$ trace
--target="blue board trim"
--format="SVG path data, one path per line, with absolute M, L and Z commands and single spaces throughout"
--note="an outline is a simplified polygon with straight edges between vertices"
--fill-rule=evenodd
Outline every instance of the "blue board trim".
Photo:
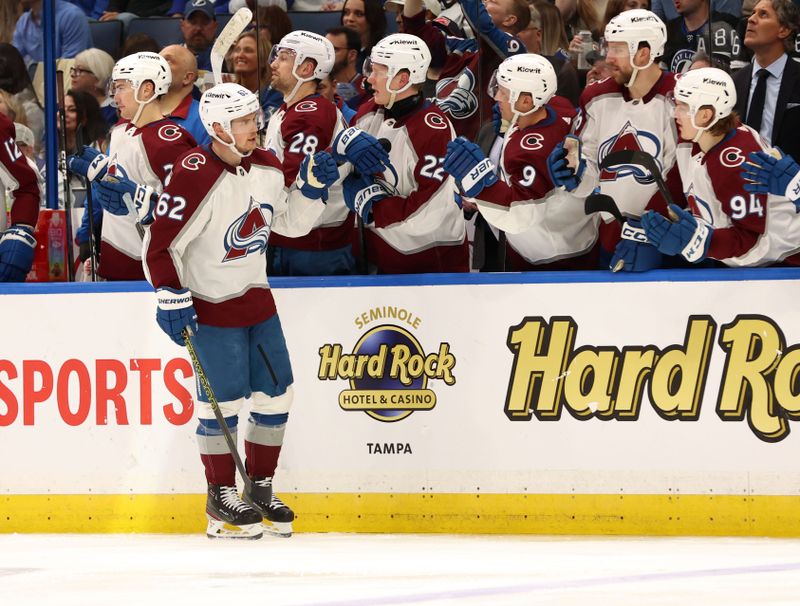
M 800 268 L 776 268 L 657 270 L 635 274 L 616 274 L 605 271 L 591 271 L 500 273 L 418 274 L 402 275 L 269 278 L 272 288 L 323 288 L 472 285 L 535 284 L 674 282 L 714 282 L 772 280 L 800 280 Z M 135 282 L 59 283 L 34 283 L 0 284 L 0 295 L 27 295 L 152 292 L 152 288 L 146 281 Z

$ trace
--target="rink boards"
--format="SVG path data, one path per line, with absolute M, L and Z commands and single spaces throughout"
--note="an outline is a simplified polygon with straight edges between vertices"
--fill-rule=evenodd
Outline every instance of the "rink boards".
M 294 368 L 295 396 L 276 482 L 280 495 L 297 510 L 297 531 L 440 532 L 800 536 L 800 451 L 794 425 L 800 414 L 800 271 L 785 269 L 656 272 L 643 276 L 577 273 L 303 279 L 272 281 Z M 0 286 L 4 331 L 0 361 L 0 532 L 198 532 L 204 528 L 204 478 L 194 438 L 192 369 L 185 351 L 168 340 L 155 325 L 155 297 L 145 283 Z

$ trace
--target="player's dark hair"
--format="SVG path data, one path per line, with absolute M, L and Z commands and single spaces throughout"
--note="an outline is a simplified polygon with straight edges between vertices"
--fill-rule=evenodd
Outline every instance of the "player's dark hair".
M 708 130 L 709 134 L 716 136 L 723 136 L 733 129 L 740 125 L 740 119 L 736 111 L 732 111 L 729 115 L 721 119 L 717 122 Z M 704 106 L 700 108 L 702 109 L 708 108 L 713 110 L 713 106 Z
M 336 36 L 339 35 L 344 35 L 346 38 L 347 49 L 359 51 L 361 48 L 361 43 L 360 38 L 357 32 L 351 28 L 341 26 L 329 28 L 326 32 L 326 36 L 328 34 Z
M 514 35 L 526 29 L 530 23 L 531 18 L 531 14 L 528 2 L 527 0 L 513 0 L 510 9 L 510 14 L 516 17 L 516 21 L 511 27 Z
M 127 37 L 119 54 L 120 58 L 141 52 L 150 52 L 159 53 L 162 49 L 161 45 L 152 37 L 144 33 L 138 33 Z

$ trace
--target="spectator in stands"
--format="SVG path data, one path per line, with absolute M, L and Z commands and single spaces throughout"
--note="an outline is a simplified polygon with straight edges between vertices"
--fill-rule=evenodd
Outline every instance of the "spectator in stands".
M 661 18 L 665 23 L 670 20 L 677 18 L 679 15 L 675 4 L 675 0 L 652 0 L 652 6 L 651 10 Z M 715 12 L 717 11 L 733 15 L 737 17 L 742 14 L 742 0 L 713 0 Z
M 327 30 L 326 37 L 333 44 L 335 61 L 329 76 L 335 87 L 335 93 L 351 110 L 357 110 L 361 103 L 368 97 L 363 85 L 363 76 L 357 71 L 356 67 L 361 46 L 360 38 L 354 30 L 346 27 L 338 27 Z
M 120 58 L 139 52 L 149 52 L 160 53 L 162 46 L 152 37 L 145 33 L 140 33 L 126 37 L 125 41 L 119 54 Z
M 89 29 L 87 17 L 80 8 L 63 0 L 55 0 L 55 28 L 56 32 L 55 49 L 55 55 L 59 58 L 72 58 L 79 52 L 93 46 L 92 39 Z M 42 0 L 18 0 L 25 11 L 17 22 L 13 36 L 13 45 L 19 50 L 27 64 L 44 61 L 44 51 L 42 25 Z
M 736 28 L 737 20 L 734 16 L 715 11 L 710 14 L 708 0 L 681 0 L 676 5 L 680 16 L 666 23 L 668 39 L 664 54 L 661 60 L 668 70 L 679 74 L 687 70 L 695 53 L 699 50 L 704 50 L 725 63 L 726 71 L 740 69 L 746 62 L 742 52 L 742 48 Z
M 16 100 L 14 96 L 4 90 L 0 89 L 0 113 L 6 116 L 13 121 L 27 126 L 27 117 L 24 109 Z
M 539 0 L 533 4 L 541 16 L 541 54 L 548 56 L 553 56 L 558 55 L 564 58 L 568 58 L 566 51 L 569 44 L 561 14 L 555 6 L 546 0 Z
M 561 14 L 565 25 L 566 33 L 568 39 L 573 39 L 580 31 L 585 30 L 591 31 L 594 39 L 598 41 L 602 34 L 600 27 L 601 25 L 595 0 L 555 0 L 555 5 L 559 10 Z
M 178 17 L 184 17 L 186 14 L 186 10 L 187 0 L 173 0 L 172 5 L 167 13 L 169 16 Z M 214 12 L 217 14 L 226 14 L 230 12 L 234 12 L 236 11 L 229 11 L 229 5 L 228 0 L 207 0 L 214 5 Z
M 386 21 L 382 3 L 378 0 L 345 0 L 342 10 L 341 25 L 355 30 L 360 37 L 361 45 L 356 66 L 357 71 L 361 74 L 364 61 L 369 55 L 373 46 L 386 35 Z
M 605 31 L 605 27 L 612 18 L 627 10 L 640 9 L 650 9 L 650 0 L 608 0 L 602 24 L 601 32 Z
M 97 48 L 90 48 L 76 55 L 74 64 L 70 69 L 71 87 L 72 91 L 83 91 L 92 94 L 98 102 L 103 116 L 110 128 L 118 121 L 117 112 L 112 100 L 107 97 L 107 86 L 114 64 L 114 59 L 106 52 Z
M 261 37 L 257 38 L 255 32 L 247 31 L 239 36 L 230 56 L 231 69 L 235 75 L 235 82 L 259 95 L 261 106 L 267 120 L 283 102 L 282 94 L 270 86 L 271 76 L 271 70 L 269 60 L 271 49 L 271 44 Z
M 22 13 L 22 7 L 20 3 L 11 1 L 0 2 L 0 42 L 5 43 L 12 43 L 13 37 L 16 24 Z
M 169 90 L 159 101 L 160 108 L 165 116 L 181 126 L 193 136 L 198 145 L 203 145 L 209 142 L 210 138 L 199 116 L 199 102 L 193 98 L 193 89 L 198 76 L 196 59 L 189 49 L 179 45 L 171 45 L 164 48 L 160 54 L 170 65 L 172 80 Z
M 20 51 L 16 47 L 6 43 L 0 43 L 0 88 L 10 94 L 18 105 L 23 108 L 26 118 L 26 125 L 32 129 L 38 143 L 44 140 L 44 114 L 34 91 L 30 76 Z
M 527 27 L 523 30 L 517 33 L 517 37 L 522 40 L 528 52 L 532 53 L 541 54 L 542 40 L 542 32 L 541 15 L 532 2 L 529 6 L 531 15 L 530 21 Z
M 185 47 L 189 49 L 195 56 L 198 69 L 211 71 L 210 53 L 217 31 L 217 22 L 213 4 L 208 0 L 191 0 L 185 4 L 185 13 L 180 25 Z
M 743 117 L 746 124 L 757 130 L 766 141 L 780 148 L 796 160 L 800 160 L 800 139 L 797 135 L 800 130 L 800 63 L 789 59 L 787 52 L 792 51 L 800 19 L 800 9 L 789 0 L 760 0 L 755 6 L 747 24 L 744 43 L 754 54 L 753 61 L 734 75 L 737 94 L 736 112 Z
M 253 26 L 258 27 L 259 33 L 262 37 L 266 37 L 267 42 L 274 44 L 278 43 L 285 35 L 294 30 L 292 23 L 286 11 L 279 6 L 273 5 L 269 6 L 259 6 L 254 15 Z

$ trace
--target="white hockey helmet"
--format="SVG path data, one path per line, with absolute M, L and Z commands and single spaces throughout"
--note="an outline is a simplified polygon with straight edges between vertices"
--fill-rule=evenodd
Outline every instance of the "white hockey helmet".
M 279 43 L 273 46 L 268 61 L 271 66 L 281 51 L 288 51 L 295 56 L 292 72 L 297 81 L 293 90 L 283 100 L 289 104 L 303 83 L 316 79 L 324 79 L 329 75 L 335 60 L 333 44 L 325 37 L 308 31 L 298 30 L 286 34 Z M 307 78 L 302 78 L 298 75 L 296 70 L 302 63 L 309 59 L 313 60 L 316 64 L 313 74 Z
M 220 139 L 214 131 L 213 124 L 218 122 L 223 130 L 233 141 L 233 134 L 231 124 L 233 120 L 255 113 L 257 117 L 259 130 L 263 127 L 263 115 L 259 101 L 258 96 L 241 85 L 234 83 L 222 83 L 216 85 L 204 92 L 200 100 L 199 115 L 206 130 L 213 139 L 226 146 L 237 155 L 241 157 L 247 155 L 238 151 L 233 142 L 229 143 Z
M 731 114 L 735 106 L 737 98 L 735 86 L 731 76 L 722 70 L 709 67 L 689 71 L 677 78 L 674 90 L 675 101 L 685 103 L 688 107 L 688 111 L 693 127 L 698 130 L 695 141 L 702 132 L 711 128 L 715 123 Z M 714 117 L 708 125 L 701 127 L 696 124 L 695 119 L 697 113 L 703 106 L 711 106 L 714 110 Z
M 509 101 L 516 118 L 520 115 L 527 115 L 537 110 L 550 101 L 556 92 L 557 84 L 557 76 L 551 63 L 543 56 L 531 53 L 512 55 L 504 60 L 493 74 L 488 90 L 490 97 L 494 98 L 500 88 L 509 89 Z M 524 113 L 517 112 L 515 108 L 516 102 L 521 93 L 528 93 L 532 95 L 534 103 L 533 109 Z
M 385 65 L 388 69 L 388 81 L 391 82 L 395 75 L 402 70 L 407 70 L 410 74 L 409 82 L 404 88 L 394 92 L 400 92 L 412 84 L 423 84 L 426 80 L 427 72 L 431 59 L 430 51 L 424 41 L 416 36 L 408 34 L 392 34 L 382 39 L 373 47 L 369 58 L 365 61 L 364 76 L 368 77 L 374 64 Z
M 653 12 L 643 9 L 632 9 L 619 14 L 610 20 L 605 29 L 604 36 L 605 42 L 622 42 L 627 44 L 629 56 L 633 70 L 628 86 L 632 85 L 639 70 L 647 68 L 659 57 L 664 53 L 667 37 L 667 31 L 664 22 Z M 640 45 L 645 42 L 650 46 L 650 60 L 645 66 L 637 66 L 633 62 Z
M 133 124 L 137 121 L 145 105 L 155 100 L 162 95 L 167 93 L 172 82 L 171 70 L 167 61 L 157 53 L 149 52 L 138 52 L 122 58 L 113 67 L 110 84 L 120 80 L 129 81 L 134 92 L 134 99 L 138 105 L 137 111 L 132 119 Z M 148 100 L 139 99 L 139 90 L 145 81 L 151 81 L 154 86 L 154 95 Z

